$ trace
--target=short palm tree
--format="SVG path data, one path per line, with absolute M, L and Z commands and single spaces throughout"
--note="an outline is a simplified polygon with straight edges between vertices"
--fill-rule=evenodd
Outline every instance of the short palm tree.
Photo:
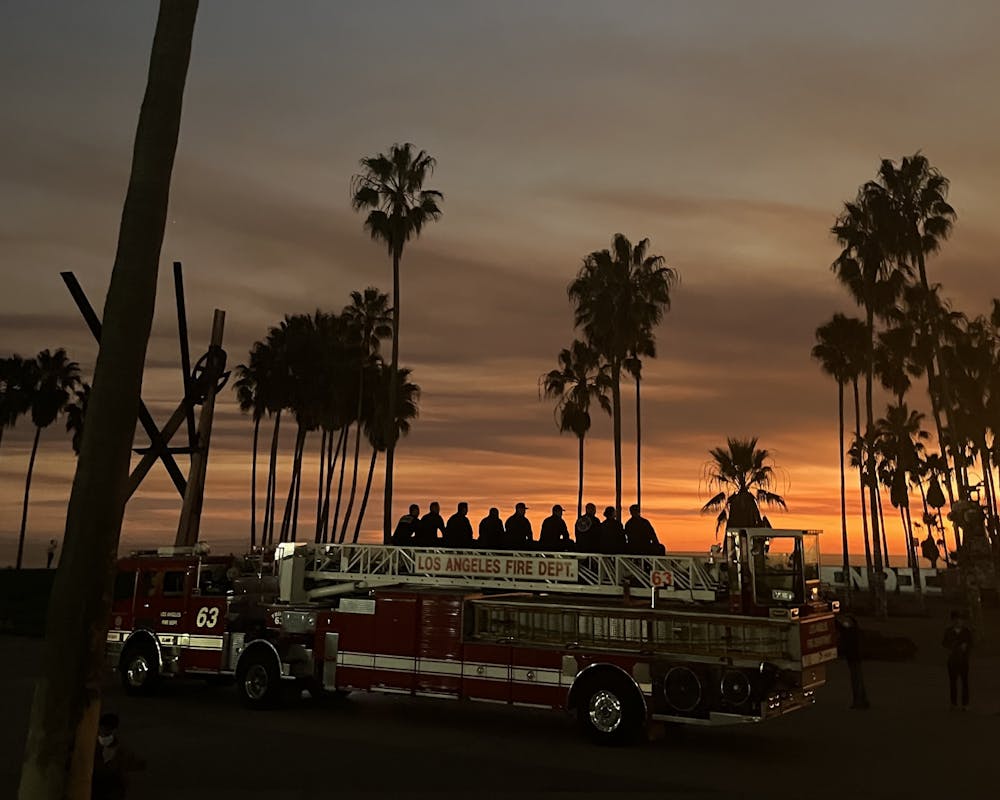
M 256 518 L 257 498 L 256 491 L 259 430 L 261 421 L 268 410 L 265 393 L 267 381 L 265 373 L 270 352 L 263 342 L 256 342 L 250 351 L 248 363 L 238 365 L 235 369 L 236 379 L 233 386 L 241 413 L 250 413 L 253 423 L 250 507 L 250 548 L 256 547 Z
M 393 266 L 391 375 L 399 370 L 400 297 L 400 264 L 406 242 L 419 236 L 425 225 L 441 216 L 442 192 L 424 188 L 424 182 L 433 172 L 436 162 L 433 157 L 409 143 L 392 145 L 387 154 L 382 153 L 360 160 L 362 171 L 351 180 L 352 206 L 356 211 L 367 212 L 364 225 L 373 240 L 383 242 L 387 247 Z M 383 523 L 383 536 L 386 544 L 391 536 L 394 451 L 397 437 L 387 432 L 385 438 L 387 442 Z M 395 407 L 397 380 L 387 382 L 389 408 Z
M 0 360 L 0 445 L 5 430 L 14 427 L 19 418 L 29 412 L 31 405 L 31 385 L 34 378 L 35 366 L 33 359 L 25 359 L 15 354 Z
M 352 291 L 350 304 L 345 307 L 342 313 L 352 345 L 357 347 L 358 386 L 354 456 L 351 487 L 340 538 L 344 539 L 353 508 L 358 475 L 362 427 L 361 421 L 365 374 L 373 360 L 379 358 L 382 340 L 392 336 L 392 310 L 389 306 L 389 296 L 371 285 L 362 292 Z
M 65 408 L 66 424 L 66 431 L 71 434 L 71 444 L 74 454 L 79 455 L 82 442 L 83 429 L 90 398 L 91 390 L 90 384 L 82 382 Z
M 812 349 L 811 356 L 819 362 L 823 371 L 837 382 L 838 390 L 838 412 L 839 454 L 843 572 L 848 585 L 848 594 L 851 590 L 846 499 L 845 460 L 844 394 L 847 383 L 856 375 L 850 354 L 851 341 L 854 334 L 854 326 L 851 320 L 844 315 L 838 313 L 828 322 L 816 330 L 817 343 Z
M 620 518 L 622 489 L 621 423 L 621 374 L 628 358 L 637 351 L 637 343 L 648 341 L 653 330 L 670 304 L 670 291 L 677 279 L 676 271 L 665 266 L 663 257 L 648 254 L 649 240 L 645 238 L 634 245 L 621 233 L 614 235 L 611 249 L 596 251 L 587 256 L 579 272 L 568 288 L 568 296 L 574 304 L 574 322 L 585 334 L 588 344 L 598 352 L 608 364 L 611 380 L 616 497 L 616 506 Z
M 353 543 L 358 541 L 369 496 L 378 453 L 387 451 L 390 444 L 383 437 L 386 431 L 391 431 L 394 440 L 409 434 L 412 422 L 419 414 L 420 387 L 409 380 L 411 369 L 403 368 L 396 372 L 396 419 L 391 423 L 386 417 L 388 410 L 386 399 L 388 395 L 385 385 L 391 374 L 379 359 L 372 363 L 370 384 L 373 390 L 368 394 L 368 401 L 363 423 L 372 453 L 366 483 L 353 534 Z
M 578 502 L 578 518 L 583 512 L 584 458 L 584 440 L 591 427 L 590 405 L 595 401 L 604 412 L 611 414 L 611 407 L 608 392 L 610 381 L 606 365 L 602 363 L 599 354 L 583 341 L 575 340 L 569 348 L 564 348 L 558 355 L 559 368 L 550 371 L 541 377 L 540 384 L 545 398 L 557 399 L 555 411 L 560 432 L 572 432 L 578 437 L 579 449 Z
M 35 359 L 35 372 L 31 385 L 31 416 L 35 431 L 26 479 L 22 515 L 15 568 L 21 569 L 28 514 L 30 489 L 41 432 L 50 425 L 62 414 L 80 386 L 79 364 L 69 359 L 65 350 L 60 348 L 53 353 L 46 349 L 40 352 Z
M 758 438 L 753 437 L 746 439 L 728 438 L 726 447 L 717 447 L 710 451 L 711 460 L 705 469 L 709 487 L 718 491 L 700 510 L 704 513 L 718 511 L 716 533 L 723 527 L 761 527 L 764 521 L 760 511 L 760 504 L 770 507 L 787 508 L 784 498 L 773 491 L 775 479 L 769 450 L 757 448 Z

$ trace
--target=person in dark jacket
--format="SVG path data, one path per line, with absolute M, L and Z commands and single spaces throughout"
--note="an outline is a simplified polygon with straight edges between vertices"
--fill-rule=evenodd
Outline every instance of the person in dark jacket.
M 143 761 L 121 745 L 118 734 L 119 722 L 118 714 L 104 712 L 99 719 L 98 736 L 94 757 L 91 794 L 92 800 L 123 800 L 126 796 L 127 782 L 125 773 L 144 770 L 145 766 Z
M 419 506 L 412 503 L 409 507 L 409 513 L 400 518 L 390 540 L 392 545 L 401 546 L 411 546 L 414 542 L 418 525 L 420 520 Z
M 626 550 L 629 554 L 640 555 L 665 555 L 665 549 L 659 541 L 652 524 L 640 514 L 640 508 L 636 503 L 629 507 L 630 519 L 624 524 L 624 532 L 626 539 Z
M 951 616 L 951 624 L 945 631 L 942 644 L 949 652 L 947 662 L 951 706 L 953 710 L 958 707 L 958 683 L 961 682 L 961 709 L 965 712 L 969 703 L 969 662 L 973 639 L 972 632 L 966 625 L 963 615 L 957 611 L 952 611 Z
M 870 705 L 867 696 L 863 678 L 861 663 L 862 658 L 861 641 L 861 631 L 855 616 L 845 613 L 840 613 L 836 618 L 838 633 L 839 654 L 847 661 L 850 674 L 852 693 L 852 709 L 868 709 Z
M 624 530 L 620 522 L 617 518 L 616 509 L 610 506 L 604 510 L 604 520 L 600 526 L 599 543 L 599 552 L 607 555 L 624 554 L 626 550 L 626 542 Z
M 451 516 L 446 524 L 443 543 L 446 547 L 457 548 L 471 548 L 473 544 L 473 533 L 471 523 L 468 518 L 468 502 L 459 502 L 456 513 Z
M 539 549 L 549 551 L 564 551 L 572 549 L 572 544 L 566 523 L 563 517 L 563 507 L 557 504 L 552 507 L 552 515 L 544 520 L 541 526 L 539 538 Z
M 533 543 L 533 534 L 531 524 L 526 515 L 527 506 L 522 502 L 515 505 L 515 513 L 506 520 L 504 543 L 506 549 L 530 549 Z
M 592 502 L 585 505 L 585 513 L 575 522 L 576 548 L 578 552 L 595 553 L 599 552 L 599 543 L 600 521 L 596 514 L 596 507 Z
M 443 536 L 445 532 L 445 524 L 440 512 L 440 505 L 436 502 L 432 502 L 428 512 L 420 520 L 417 526 L 414 546 L 432 547 L 438 545 L 439 541 L 436 533 L 440 530 Z
M 483 518 L 479 524 L 479 529 L 477 545 L 481 548 L 494 550 L 503 548 L 505 536 L 503 521 L 500 517 L 498 508 L 493 507 L 489 509 L 488 516 Z

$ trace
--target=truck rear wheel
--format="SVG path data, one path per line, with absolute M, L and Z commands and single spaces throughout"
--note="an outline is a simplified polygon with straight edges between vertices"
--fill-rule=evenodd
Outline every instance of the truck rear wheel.
M 603 745 L 622 745 L 635 740 L 641 731 L 643 724 L 643 704 L 635 686 L 624 675 L 608 672 L 587 679 L 578 696 L 577 707 L 578 722 L 591 740 Z
M 157 653 L 151 642 L 139 641 L 128 644 L 123 651 L 119 664 L 119 671 L 123 687 L 126 693 L 134 695 L 147 694 L 151 693 L 159 680 L 159 661 Z
M 280 667 L 272 654 L 263 650 L 258 650 L 247 654 L 240 660 L 236 674 L 236 682 L 237 690 L 242 701 L 248 707 L 256 709 L 274 707 L 280 695 Z

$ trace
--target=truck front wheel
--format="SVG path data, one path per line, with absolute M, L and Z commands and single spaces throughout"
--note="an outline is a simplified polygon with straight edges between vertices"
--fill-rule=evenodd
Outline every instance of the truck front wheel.
M 236 675 L 237 690 L 243 703 L 250 708 L 266 708 L 275 705 L 280 694 L 280 668 L 273 654 L 259 650 L 246 654 L 239 664 Z
M 635 740 L 643 726 L 643 706 L 635 686 L 622 676 L 611 672 L 588 679 L 578 696 L 577 707 L 578 720 L 585 733 L 596 743 L 606 745 L 621 745 Z
M 139 641 L 128 644 L 123 651 L 119 664 L 119 671 L 123 687 L 126 693 L 135 695 L 152 693 L 159 678 L 159 663 L 156 650 L 151 643 Z

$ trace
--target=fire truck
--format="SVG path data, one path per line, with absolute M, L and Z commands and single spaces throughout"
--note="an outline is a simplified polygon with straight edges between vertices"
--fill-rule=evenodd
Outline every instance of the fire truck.
M 107 653 L 128 692 L 147 692 L 168 675 L 231 678 L 243 703 L 258 709 L 276 705 L 286 685 L 318 694 L 357 691 L 493 702 L 574 711 L 585 733 L 600 743 L 628 742 L 654 721 L 701 725 L 760 722 L 810 705 L 825 680 L 825 664 L 837 657 L 834 616 L 838 606 L 820 597 L 818 533 L 803 530 L 733 529 L 709 555 L 646 556 L 355 545 L 280 544 L 271 564 L 242 565 L 239 559 L 171 550 L 135 555 L 119 561 Z

